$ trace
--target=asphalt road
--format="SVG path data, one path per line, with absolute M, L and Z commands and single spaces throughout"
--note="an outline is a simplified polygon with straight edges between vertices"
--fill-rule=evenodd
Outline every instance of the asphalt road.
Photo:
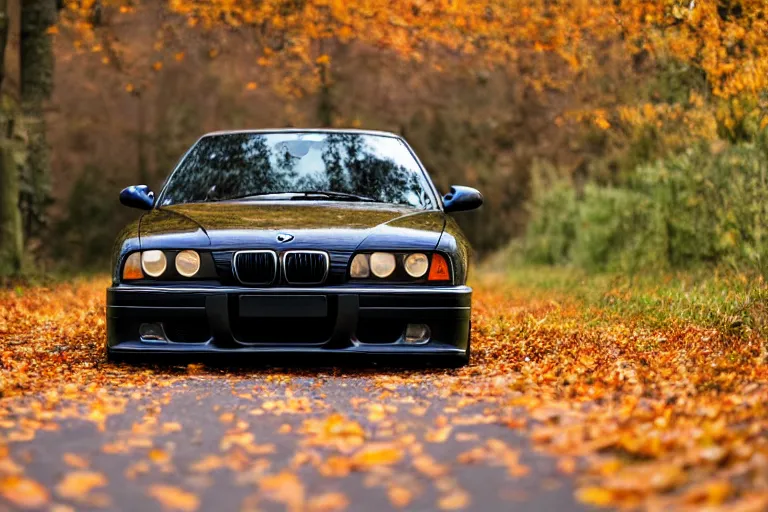
M 203 371 L 134 389 L 120 387 L 94 397 L 35 395 L 0 402 L 7 409 L 0 432 L 8 441 L 10 460 L 23 469 L 23 476 L 43 485 L 30 489 L 44 494 L 36 505 L 33 498 L 25 504 L 44 510 L 251 510 L 437 510 L 441 509 L 561 511 L 582 509 L 574 499 L 572 478 L 557 468 L 557 460 L 534 450 L 531 443 L 519 429 L 512 428 L 521 413 L 502 404 L 468 400 L 442 391 L 440 376 L 372 372 L 336 373 L 258 371 L 231 376 Z M 16 509 L 25 501 L 0 500 L 0 509 Z

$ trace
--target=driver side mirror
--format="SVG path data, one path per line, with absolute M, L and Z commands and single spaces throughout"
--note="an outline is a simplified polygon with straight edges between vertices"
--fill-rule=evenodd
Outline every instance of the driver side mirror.
M 130 186 L 122 190 L 120 194 L 120 203 L 126 206 L 146 210 L 152 209 L 154 202 L 154 193 L 145 185 L 137 185 L 135 186 Z
M 455 212 L 473 210 L 479 208 L 483 203 L 483 196 L 479 191 L 473 188 L 462 186 L 452 186 L 449 193 L 443 196 L 444 212 Z

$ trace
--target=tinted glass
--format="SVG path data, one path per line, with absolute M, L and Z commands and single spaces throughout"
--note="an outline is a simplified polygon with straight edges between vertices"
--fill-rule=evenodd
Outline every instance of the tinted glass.
M 399 204 L 422 208 L 434 207 L 431 192 L 422 172 L 406 146 L 396 138 L 364 134 L 338 133 L 233 133 L 213 135 L 202 138 L 190 151 L 170 179 L 160 201 L 160 205 L 227 200 L 291 192 L 327 191 L 354 195 L 380 202 Z M 290 196 L 273 196 L 260 199 L 290 199 Z

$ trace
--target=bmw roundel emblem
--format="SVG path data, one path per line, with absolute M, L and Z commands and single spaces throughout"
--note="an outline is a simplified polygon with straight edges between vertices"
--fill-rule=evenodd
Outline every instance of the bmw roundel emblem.
M 294 236 L 290 234 L 284 233 L 279 233 L 276 238 L 278 242 L 282 243 L 286 243 L 292 241 L 294 238 Z

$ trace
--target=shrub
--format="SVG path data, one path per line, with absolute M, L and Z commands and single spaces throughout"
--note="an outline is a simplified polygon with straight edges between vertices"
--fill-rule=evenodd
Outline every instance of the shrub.
M 637 271 L 647 269 L 689 268 L 705 264 L 715 264 L 755 270 L 768 276 L 768 144 L 764 138 L 755 142 L 717 148 L 703 144 L 663 160 L 637 168 L 621 188 L 587 184 L 578 201 L 573 186 L 566 180 L 557 180 L 548 187 L 535 187 L 526 239 L 526 255 L 530 262 L 556 264 L 571 263 L 589 270 L 616 270 Z
M 67 271 L 98 270 L 107 270 L 115 237 L 121 228 L 134 217 L 137 213 L 121 206 L 117 197 L 118 185 L 103 179 L 103 172 L 93 167 L 87 167 L 74 183 L 62 218 L 54 224 L 49 248 L 59 270 Z

